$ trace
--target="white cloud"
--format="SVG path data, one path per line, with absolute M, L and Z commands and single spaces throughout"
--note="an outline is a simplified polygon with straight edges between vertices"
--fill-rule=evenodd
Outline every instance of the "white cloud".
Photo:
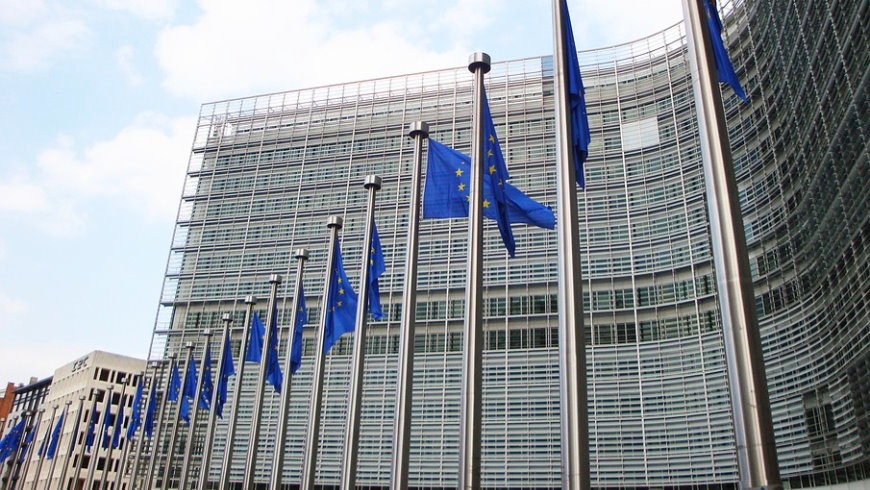
M 29 309 L 27 304 L 21 300 L 13 298 L 0 292 L 0 317 L 6 317 L 10 315 L 20 315 L 26 313 Z
M 644 1 L 632 0 L 569 0 L 569 5 L 573 27 L 579 49 L 597 48 L 630 41 L 648 36 L 683 19 L 681 2 L 676 0 L 648 0 Z
M 176 9 L 176 0 L 95 0 L 98 5 L 108 9 L 124 11 L 143 18 L 155 20 L 164 19 L 171 17 Z
M 26 24 L 44 15 L 46 11 L 46 6 L 44 0 L 0 0 L 0 24 L 13 25 L 17 25 Z
M 195 118 L 182 118 L 170 119 L 157 114 L 145 113 L 115 135 L 112 139 L 95 143 L 82 148 L 68 137 L 60 137 L 55 144 L 39 153 L 28 170 L 18 170 L 0 178 L 0 218 L 15 219 L 31 224 L 53 235 L 68 235 L 82 230 L 87 222 L 88 213 L 106 206 L 122 205 L 148 220 L 173 220 L 182 185 L 192 133 L 195 128 Z
M 134 52 L 132 46 L 126 45 L 116 50 L 115 55 L 115 59 L 121 72 L 126 76 L 131 85 L 137 86 L 141 84 L 143 80 L 133 61 Z
M 0 55 L 0 63 L 7 68 L 18 71 L 27 71 L 44 66 L 63 53 L 79 49 L 87 43 L 91 35 L 89 28 L 80 20 L 73 19 L 55 18 L 44 21 L 33 27 L 14 30 L 6 39 Z
M 159 35 L 155 54 L 165 73 L 164 86 L 173 93 L 193 96 L 199 100 L 237 95 L 254 91 L 267 91 L 314 85 L 341 80 L 347 81 L 456 65 L 464 61 L 468 51 L 459 48 L 452 42 L 437 49 L 426 49 L 427 40 L 419 19 L 396 18 L 394 14 L 374 15 L 370 11 L 365 22 L 342 16 L 340 20 L 352 25 L 337 26 L 335 18 L 317 10 L 314 0 L 283 1 L 279 0 L 257 0 L 246 2 L 227 0 L 212 0 L 199 3 L 203 14 L 192 24 L 166 27 Z M 338 9 L 341 1 L 330 5 Z

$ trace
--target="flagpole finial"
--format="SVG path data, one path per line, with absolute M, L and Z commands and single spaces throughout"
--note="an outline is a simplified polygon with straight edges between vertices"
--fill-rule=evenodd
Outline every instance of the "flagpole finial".
M 469 63 L 468 67 L 469 71 L 474 72 L 479 68 L 481 68 L 484 74 L 490 71 L 491 64 L 491 60 L 490 56 L 486 53 L 482 52 L 475 52 L 469 56 Z
M 249 304 L 251 305 L 256 304 L 257 300 L 256 299 L 253 295 L 249 295 L 244 298 L 244 303 Z
M 309 251 L 304 248 L 300 248 L 295 250 L 294 254 L 295 258 L 299 259 L 300 260 L 307 260 L 309 257 Z
M 332 215 L 334 216 L 329 216 L 327 222 L 327 226 L 328 228 L 332 228 L 341 229 L 343 225 L 343 219 L 339 216 Z
M 68 406 L 72 404 L 72 400 L 67 400 L 66 403 L 67 407 Z M 85 398 L 83 397 L 79 398 L 81 399 Z
M 203 333 L 206 337 L 210 337 L 212 336 L 212 332 L 211 329 L 207 329 L 209 328 L 205 329 Z
M 185 348 L 192 350 L 194 346 L 193 343 L 194 342 L 186 342 L 185 344 Z
M 270 284 L 274 283 L 276 284 L 280 284 L 282 280 L 282 277 L 278 274 L 273 274 L 275 273 L 271 274 L 269 278 L 269 282 Z
M 408 127 L 408 137 L 416 137 L 419 133 L 423 139 L 428 138 L 429 134 L 429 126 L 426 122 L 422 121 L 415 121 L 410 123 Z
M 232 315 L 229 313 L 223 313 L 222 316 L 222 321 L 226 323 L 230 323 L 234 320 L 232 320 Z
M 382 186 L 382 178 L 377 175 L 366 175 L 364 182 L 364 188 L 369 189 L 373 188 L 376 190 L 380 190 Z

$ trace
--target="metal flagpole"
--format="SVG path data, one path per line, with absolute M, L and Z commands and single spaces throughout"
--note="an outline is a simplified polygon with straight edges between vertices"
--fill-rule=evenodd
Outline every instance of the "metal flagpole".
M 206 352 L 209 346 L 212 334 L 210 329 L 204 330 L 205 342 L 201 359 L 199 375 L 196 386 L 196 391 L 190 415 L 190 421 L 187 440 L 186 441 L 181 474 L 178 488 L 182 489 L 186 488 L 187 478 L 189 471 L 193 441 L 195 436 L 198 411 L 202 387 L 204 382 L 206 371 Z
M 262 405 L 265 390 L 266 378 L 270 355 L 269 340 L 272 333 L 272 328 L 277 328 L 277 318 L 273 318 L 278 314 L 275 308 L 278 287 L 281 282 L 281 276 L 277 274 L 271 274 L 269 279 L 270 287 L 270 293 L 266 318 L 266 327 L 262 345 L 263 349 L 255 394 L 245 472 L 243 482 L 243 489 L 253 489 L 255 485 L 256 467 L 259 433 L 261 421 Z
M 141 459 L 141 454 L 142 450 L 145 445 L 144 422 L 143 418 L 143 431 L 142 436 L 139 437 L 136 450 L 134 454 L 134 460 L 131 475 L 130 489 L 135 489 L 138 478 L 138 472 Z M 164 364 L 160 361 L 160 375 L 158 376 L 156 372 L 152 373 L 149 385 L 149 390 L 148 401 L 145 406 L 145 417 L 147 418 L 148 403 L 150 402 L 151 392 L 157 389 L 157 380 L 162 378 L 164 371 Z
M 68 469 L 69 463 L 76 445 L 76 441 L 78 434 L 78 430 L 81 426 L 81 422 L 83 414 L 83 404 L 86 397 L 83 395 L 79 395 L 79 403 L 77 411 L 77 423 L 73 426 L 74 430 L 71 434 L 70 442 L 68 446 L 66 455 L 63 463 L 61 466 L 61 472 L 58 481 L 58 488 L 62 489 L 66 489 L 65 481 Z
M 57 446 L 55 446 L 55 454 L 52 456 L 48 474 L 44 486 L 44 490 L 49 490 L 54 471 L 58 457 L 58 446 L 60 446 L 60 441 L 63 437 L 63 433 L 70 405 L 73 403 L 70 399 L 65 402 L 65 407 L 62 413 L 61 417 L 60 427 L 58 435 L 59 440 L 57 442 Z M 52 434 L 53 436 L 54 425 L 53 423 L 52 428 Z M 49 447 L 51 443 L 51 439 L 49 439 Z M 37 480 L 39 475 L 37 473 Z
M 122 451 L 122 455 L 119 461 L 118 469 L 115 473 L 114 477 L 113 488 L 117 489 L 120 488 L 120 484 L 123 479 L 130 452 L 131 447 L 134 443 L 135 439 L 135 431 L 129 440 L 125 438 L 123 442 L 124 448 Z M 134 415 L 133 411 L 136 407 L 131 404 L 130 422 L 128 421 L 127 427 L 128 429 L 131 422 Z M 144 384 L 144 378 L 145 372 L 140 372 L 138 376 L 139 382 L 140 383 Z M 137 377 L 133 377 L 134 381 Z M 124 434 L 126 437 L 126 429 Z
M 157 423 L 157 432 L 154 436 L 152 443 L 150 458 L 148 468 L 146 475 L 144 489 L 152 489 L 153 477 L 155 473 L 155 466 L 157 461 L 160 457 L 160 437 L 163 430 L 163 422 L 165 413 L 168 409 L 167 398 L 173 370 L 177 363 L 177 355 L 172 353 L 169 357 L 170 361 L 166 375 L 166 381 L 163 395 L 160 400 L 160 404 Z
M 283 474 L 283 469 L 286 450 L 285 446 L 287 429 L 287 413 L 289 409 L 290 393 L 292 385 L 291 359 L 295 340 L 296 319 L 300 300 L 299 296 L 302 289 L 304 265 L 309 256 L 308 250 L 304 248 L 296 249 L 294 256 L 297 260 L 297 270 L 294 293 L 294 299 L 291 314 L 291 325 L 285 350 L 286 354 L 284 365 L 284 375 L 278 414 L 278 427 L 274 452 L 270 488 L 278 489 L 281 485 Z
M 47 425 L 47 429 L 42 443 L 40 443 L 39 448 L 35 454 L 32 446 L 30 449 L 30 456 L 36 454 L 37 458 L 37 464 L 35 468 L 35 476 L 30 486 L 31 490 L 35 490 L 37 488 L 37 484 L 45 457 L 47 448 L 47 443 L 59 406 L 60 405 L 54 405 Z M 29 471 L 29 465 L 27 465 L 24 470 L 20 478 L 20 488 L 24 488 Z M 38 442 L 37 439 L 40 433 L 36 432 L 34 440 L 32 445 Z M 42 417 L 42 411 L 40 411 L 40 420 Z M 39 453 L 41 449 L 41 455 Z M 43 444 L 45 445 L 43 449 Z
M 483 216 L 483 167 L 484 157 L 483 126 L 483 104 L 484 74 L 490 71 L 490 57 L 487 53 L 477 52 L 470 56 L 468 68 L 474 75 L 473 90 L 472 145 L 472 167 L 470 179 L 471 195 L 469 210 L 469 253 L 467 263 L 468 276 L 465 300 L 466 305 L 463 342 L 464 346 L 460 433 L 460 456 L 459 489 L 480 489 L 481 464 L 481 421 L 483 322 L 482 308 Z
M 35 413 L 36 421 L 31 420 L 31 431 L 33 434 L 33 439 L 27 446 L 23 446 L 26 439 L 23 434 L 17 451 L 20 453 L 13 462 L 13 470 L 15 470 L 15 464 L 23 455 L 24 461 L 18 463 L 17 472 L 13 471 L 10 475 L 10 480 L 13 482 L 11 488 L 24 488 L 26 478 L 30 468 L 31 462 L 36 452 L 33 447 L 39 445 L 39 431 L 44 413 L 44 409 L 40 409 Z M 40 458 L 37 454 L 36 459 Z
M 117 419 L 112 425 L 112 437 L 108 448 L 103 470 L 100 479 L 100 490 L 104 489 L 106 485 L 107 476 L 113 465 L 112 458 L 114 447 L 113 440 L 116 436 L 115 431 L 120 429 L 117 424 Z M 121 393 L 120 395 L 116 417 L 121 417 L 122 426 L 123 424 L 124 410 L 124 399 L 127 388 L 129 384 L 129 378 L 124 380 Z
M 376 194 L 382 184 L 382 179 L 376 175 L 369 175 L 365 177 L 364 186 L 369 192 L 364 238 L 363 257 L 361 263 L 360 286 L 356 314 L 351 375 L 350 382 L 350 396 L 348 407 L 341 486 L 341 490 L 353 490 L 356 486 L 356 473 L 358 458 L 358 448 L 362 402 L 362 390 L 365 361 L 365 345 L 369 296 L 368 286 L 370 270 L 370 255 L 376 198 Z
M 88 414 L 88 421 L 86 427 L 85 435 L 82 441 L 82 451 L 78 459 L 74 476 L 73 489 L 77 488 L 83 467 L 83 463 L 85 455 L 87 434 L 90 426 L 90 419 L 96 410 L 97 404 L 97 398 L 94 393 L 94 389 L 92 387 L 89 394 L 92 398 L 92 403 L 91 408 Z M 92 444 L 92 449 L 90 457 L 92 460 L 94 457 L 97 450 L 98 452 L 98 446 L 95 448 Z M 95 437 L 94 444 L 96 444 L 96 435 Z M 95 431 L 97 430 L 95 426 Z
M 735 431 L 738 464 L 742 488 L 777 488 L 781 486 L 759 328 L 754 306 L 754 296 L 745 237 L 725 118 L 708 29 L 702 0 L 683 0 L 683 5 L 692 78 L 711 227 L 711 240 L 724 333 L 724 345 Z
M 176 439 L 179 426 L 180 412 L 181 406 L 186 396 L 184 392 L 187 378 L 187 370 L 191 362 L 194 362 L 192 358 L 193 350 L 193 343 L 188 341 L 185 345 L 187 353 L 184 371 L 185 375 L 182 375 L 182 386 L 176 404 L 176 411 L 173 423 L 173 428 L 171 433 L 167 450 L 167 459 L 163 469 L 161 484 L 161 488 L 165 490 L 169 487 L 174 452 Z
M 413 383 L 414 343 L 414 330 L 416 309 L 417 264 L 419 244 L 419 230 L 422 171 L 422 148 L 423 140 L 429 137 L 429 125 L 422 121 L 415 121 L 408 126 L 408 136 L 414 138 L 414 162 L 412 171 L 409 228 L 406 246 L 405 277 L 403 288 L 398 368 L 397 397 L 394 436 L 394 447 L 391 489 L 402 490 L 408 488 L 408 472 L 410 445 Z
M 22 451 L 26 451 L 23 445 L 27 432 L 23 431 L 19 440 L 16 449 L 10 457 L 11 459 L 10 469 L 7 475 L 6 483 L 3 489 L 9 490 L 18 485 L 20 479 L 23 484 L 23 478 L 20 478 L 21 466 L 18 462 L 21 457 Z M 25 420 L 24 427 L 26 428 L 29 423 L 30 429 L 34 435 L 34 441 L 31 441 L 30 446 L 32 446 L 38 435 L 38 430 L 44 409 L 40 409 L 38 412 L 33 410 L 25 412 L 21 415 Z M 25 458 L 25 464 L 29 464 L 29 458 Z M 26 422 L 28 414 L 30 415 L 30 421 Z
M 232 322 L 232 315 L 228 313 L 223 313 L 222 318 L 224 326 L 220 340 L 221 344 L 216 374 L 215 378 L 218 382 L 213 384 L 214 386 L 207 415 L 207 424 L 202 456 L 202 461 L 197 488 L 202 489 L 206 487 L 208 481 L 208 477 L 214 433 L 217 415 L 216 407 L 219 394 L 218 388 L 224 367 L 225 350 L 227 347 L 227 341 L 229 334 L 229 329 Z
M 8 457 L 5 463 L 4 461 L 2 468 L 0 468 L 0 488 L 3 488 L 5 490 L 7 483 L 11 477 L 11 468 L 13 465 Z M 14 427 L 17 423 L 20 417 L 16 415 L 15 417 L 8 421 L 6 427 Z M 9 434 L 7 430 L 3 435 L 4 437 Z M 23 412 L 21 416 L 26 416 L 27 412 Z
M 335 267 L 335 244 L 344 220 L 338 216 L 329 216 L 327 226 L 330 230 L 330 236 L 323 293 L 321 297 L 321 316 L 315 343 L 315 361 L 313 374 L 308 427 L 307 432 L 307 445 L 304 457 L 302 471 L 301 490 L 314 490 L 319 438 L 321 408 L 325 363 L 325 356 L 323 352 L 324 330 L 327 317 L 327 304 L 332 274 Z
M 243 301 L 247 304 L 239 354 L 239 360 L 236 381 L 233 393 L 233 401 L 232 412 L 227 430 L 226 445 L 223 456 L 220 484 L 219 488 L 222 490 L 229 490 L 232 463 L 233 449 L 233 445 L 235 437 L 242 388 L 245 363 L 244 359 L 249 340 L 253 310 L 256 300 L 253 296 L 247 296 Z
M 99 422 L 100 425 L 98 435 L 95 434 L 95 438 L 93 447 L 95 448 L 90 457 L 86 479 L 85 489 L 92 489 L 96 470 L 98 464 L 100 448 L 102 447 L 104 439 L 106 435 L 106 420 L 110 415 L 110 410 L 104 410 Z M 111 397 L 113 392 L 114 386 L 112 385 L 108 385 L 104 394 L 105 397 Z M 103 472 L 105 472 L 105 463 Z
M 557 157 L 557 189 L 558 275 L 558 316 L 560 375 L 560 393 L 562 468 L 562 489 L 586 490 L 590 488 L 588 432 L 587 383 L 585 341 L 580 253 L 578 200 L 576 185 L 576 173 L 571 138 L 572 133 L 568 90 L 566 35 L 561 5 L 564 0 L 553 0 L 554 44 L 554 93 L 556 113 Z

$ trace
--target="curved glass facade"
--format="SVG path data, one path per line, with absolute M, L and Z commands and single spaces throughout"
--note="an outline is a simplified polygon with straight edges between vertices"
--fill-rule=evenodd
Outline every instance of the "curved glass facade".
M 579 196 L 589 379 L 592 482 L 595 486 L 732 485 L 738 477 L 695 109 L 683 28 L 680 24 L 635 42 L 581 53 L 592 137 L 585 190 Z M 412 141 L 404 135 L 410 121 L 427 120 L 434 138 L 465 152 L 470 151 L 471 75 L 463 68 L 343 84 L 205 104 L 200 114 L 152 344 L 151 359 L 160 359 L 192 340 L 202 352 L 202 329 L 220 327 L 220 313 L 234 311 L 239 339 L 246 294 L 267 298 L 269 273 L 296 274 L 292 251 L 300 246 L 312 250 L 304 278 L 311 323 L 306 330 L 304 366 L 293 379 L 285 477 L 299 482 L 307 418 L 314 334 L 325 267 L 328 214 L 344 215 L 343 250 L 348 275 L 358 282 L 366 196 L 362 177 L 373 172 L 385 178 L 375 214 L 388 265 L 380 284 L 387 320 L 369 323 L 358 484 L 380 486 L 389 484 L 401 298 L 409 206 Z M 725 101 L 761 321 L 781 468 L 796 484 L 867 479 L 870 450 L 867 403 L 870 356 L 868 178 L 865 95 L 868 45 L 865 1 L 809 4 L 761 0 L 727 5 L 726 31 L 735 65 L 753 102 L 744 106 L 726 90 Z M 517 258 L 508 260 L 494 225 L 486 229 L 483 479 L 490 487 L 543 488 L 560 486 L 560 455 L 556 231 L 516 226 Z M 421 226 L 410 482 L 415 487 L 455 487 L 457 476 L 467 220 L 425 220 Z M 545 57 L 495 63 L 486 80 L 491 110 L 514 183 L 537 200 L 555 207 L 555 154 L 552 59 Z M 338 484 L 352 342 L 345 337 L 328 356 L 318 483 Z M 256 369 L 246 369 L 232 475 L 241 481 Z M 274 445 L 278 398 L 267 390 L 258 471 L 266 482 Z M 292 280 L 278 288 L 282 343 L 289 329 Z M 215 453 L 226 451 L 225 421 L 217 424 Z M 221 469 L 214 458 L 209 470 L 215 482 Z

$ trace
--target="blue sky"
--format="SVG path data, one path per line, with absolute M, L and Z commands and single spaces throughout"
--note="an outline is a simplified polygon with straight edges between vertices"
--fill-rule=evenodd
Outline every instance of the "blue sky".
M 195 3 L 170 0 L 0 0 L 0 309 L 0 382 L 49 376 L 55 368 L 97 348 L 143 358 L 148 349 L 177 208 L 199 106 L 204 102 L 465 64 L 469 53 L 484 50 L 496 61 L 551 53 L 552 45 L 550 1 L 546 0 L 451 0 L 416 2 L 397 0 L 201 0 Z M 578 48 L 592 48 L 637 39 L 681 20 L 681 0 L 569 0 Z

